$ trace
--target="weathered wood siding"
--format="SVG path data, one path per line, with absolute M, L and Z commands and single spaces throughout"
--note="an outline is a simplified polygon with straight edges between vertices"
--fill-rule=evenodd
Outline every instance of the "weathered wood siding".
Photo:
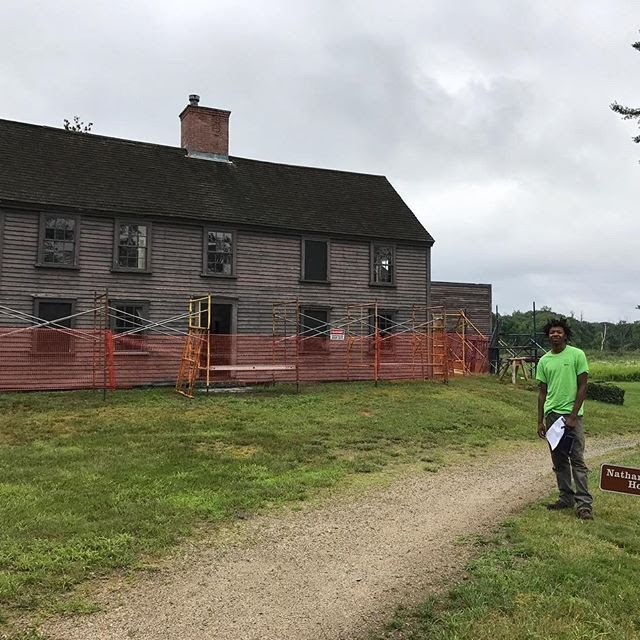
M 446 306 L 448 311 L 463 310 L 467 316 L 482 333 L 488 336 L 491 332 L 491 317 L 492 295 L 490 284 L 465 283 L 432 281 L 431 286 L 431 306 Z
M 429 250 L 426 245 L 396 244 L 396 287 L 370 286 L 370 241 L 330 237 L 330 284 L 301 283 L 301 237 L 236 228 L 236 271 L 234 279 L 203 275 L 203 225 L 163 219 L 151 219 L 151 273 L 126 273 L 113 271 L 113 241 L 115 216 L 83 215 L 80 221 L 80 244 L 78 270 L 36 266 L 38 251 L 40 215 L 38 211 L 0 210 L 0 304 L 29 314 L 33 313 L 35 297 L 76 299 L 76 313 L 92 308 L 94 292 L 103 293 L 107 289 L 111 300 L 149 301 L 149 320 L 158 321 L 186 313 L 189 296 L 212 294 L 218 302 L 232 302 L 235 306 L 236 332 L 272 334 L 272 302 L 299 298 L 300 304 L 330 307 L 330 322 L 345 316 L 347 304 L 365 304 L 377 299 L 380 307 L 391 309 L 408 309 L 414 304 L 425 305 Z M 0 326 L 16 326 L 16 320 L 0 314 Z M 93 318 L 86 316 L 77 319 L 76 327 L 90 326 Z

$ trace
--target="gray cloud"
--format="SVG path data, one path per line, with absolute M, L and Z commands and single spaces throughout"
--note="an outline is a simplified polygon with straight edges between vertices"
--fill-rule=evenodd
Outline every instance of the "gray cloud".
M 494 300 L 503 311 L 529 307 L 532 301 L 596 320 L 636 319 L 640 217 L 637 212 L 640 147 L 629 142 L 637 130 L 607 109 L 611 100 L 640 105 L 640 56 L 628 46 L 637 38 L 637 4 L 632 0 L 585 0 L 579 3 L 560 3 L 549 0 L 466 0 L 455 3 L 438 0 L 320 2 L 207 0 L 105 2 L 6 0 L 0 6 L 0 117 L 58 126 L 74 114 L 93 122 L 96 133 L 176 145 L 179 139 L 177 116 L 190 92 L 200 93 L 203 104 L 232 109 L 231 144 L 233 154 L 277 161 L 386 174 L 435 238 L 434 278 L 493 283 Z

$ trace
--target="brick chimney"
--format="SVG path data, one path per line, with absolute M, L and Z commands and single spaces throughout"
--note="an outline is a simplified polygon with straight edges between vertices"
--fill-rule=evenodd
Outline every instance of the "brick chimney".
M 189 97 L 189 103 L 179 115 L 181 122 L 181 146 L 186 149 L 190 157 L 228 162 L 229 148 L 229 121 L 230 111 L 198 106 L 200 97 L 192 93 Z

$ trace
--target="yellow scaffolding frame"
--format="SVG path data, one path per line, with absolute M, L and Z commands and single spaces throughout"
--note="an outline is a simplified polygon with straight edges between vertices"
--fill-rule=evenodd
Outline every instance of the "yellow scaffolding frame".
M 212 294 L 197 298 L 193 297 L 188 300 L 188 331 L 183 350 L 180 367 L 175 387 L 178 392 L 188 397 L 193 398 L 193 390 L 203 368 L 206 370 L 206 389 L 210 387 L 211 347 L 210 331 L 212 316 Z M 201 360 L 202 349 L 206 347 L 206 367 L 202 367 Z

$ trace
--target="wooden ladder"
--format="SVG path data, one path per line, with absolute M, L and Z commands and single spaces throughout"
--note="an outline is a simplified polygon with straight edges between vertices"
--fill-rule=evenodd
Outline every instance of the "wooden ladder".
M 200 327 L 189 327 L 183 350 L 179 371 L 175 387 L 178 392 L 190 398 L 193 398 L 193 391 L 195 384 L 200 376 L 201 364 L 201 358 L 203 347 L 207 342 L 207 337 L 208 329 Z
M 434 379 L 441 379 L 447 382 L 449 375 L 448 351 L 446 325 L 446 316 L 441 319 L 434 322 L 434 329 L 432 334 L 431 351 L 431 360 L 433 364 L 433 375 Z

